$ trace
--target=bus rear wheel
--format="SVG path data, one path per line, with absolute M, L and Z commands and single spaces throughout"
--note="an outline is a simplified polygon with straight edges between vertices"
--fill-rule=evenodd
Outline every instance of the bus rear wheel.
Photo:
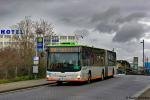
M 91 75 L 92 74 L 88 73 L 88 78 L 87 83 L 90 84 L 91 82 Z
M 101 80 L 104 80 L 104 73 L 102 73 L 101 78 Z
M 113 68 L 112 75 L 111 77 L 113 78 L 115 73 Z

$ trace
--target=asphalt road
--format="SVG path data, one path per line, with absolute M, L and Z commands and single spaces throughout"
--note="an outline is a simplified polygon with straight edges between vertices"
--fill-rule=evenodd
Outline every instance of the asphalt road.
M 109 79 L 102 81 L 97 81 L 90 84 L 85 84 L 81 85 L 77 84 L 71 84 L 65 83 L 61 86 L 57 86 L 54 84 L 28 89 L 11 92 L 0 94 L 0 100 L 129 100 L 128 97 L 132 97 L 135 94 L 140 91 L 144 88 L 148 86 L 150 82 L 150 76 L 141 76 L 133 75 L 135 76 L 128 75 L 126 76 L 117 76 L 114 78 Z

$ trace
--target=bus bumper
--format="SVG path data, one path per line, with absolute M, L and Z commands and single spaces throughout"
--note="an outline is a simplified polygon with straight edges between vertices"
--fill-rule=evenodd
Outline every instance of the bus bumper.
M 57 78 L 59 79 L 53 78 L 48 77 L 47 80 L 48 81 L 56 81 L 69 82 L 84 82 L 87 81 L 79 78 L 73 79 L 62 79 L 64 80 Z

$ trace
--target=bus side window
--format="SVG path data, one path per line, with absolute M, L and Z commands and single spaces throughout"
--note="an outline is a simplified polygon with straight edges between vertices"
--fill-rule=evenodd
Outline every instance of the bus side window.
M 82 56 L 82 58 L 83 66 L 87 66 L 88 63 L 87 58 L 85 51 L 83 51 Z
M 104 56 L 103 58 L 102 56 L 100 61 L 102 66 L 104 65 Z

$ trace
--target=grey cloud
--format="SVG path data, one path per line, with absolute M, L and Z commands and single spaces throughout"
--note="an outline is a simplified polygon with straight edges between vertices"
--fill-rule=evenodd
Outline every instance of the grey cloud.
M 96 23 L 95 26 L 95 30 L 99 31 L 101 33 L 106 33 L 110 34 L 116 32 L 118 32 L 120 26 L 127 22 L 129 23 L 135 21 L 135 22 L 143 18 L 147 18 L 146 17 L 148 18 L 148 15 L 144 12 L 134 12 L 130 13 L 127 15 L 126 16 L 122 13 L 121 12 L 119 8 L 112 8 L 108 9 L 106 12 L 100 13 L 100 14 L 96 16 L 96 15 L 93 17 L 92 22 Z
M 119 14 L 120 16 L 120 9 L 116 7 L 111 7 L 113 8 L 110 8 L 107 10 L 98 14 L 96 14 L 92 17 L 91 22 L 92 23 L 94 24 L 94 29 L 100 32 L 101 33 L 109 33 L 110 34 L 118 30 L 118 25 L 115 21 L 117 18 Z
M 105 11 L 98 13 L 94 15 L 91 21 L 93 23 L 94 22 L 98 23 L 97 22 L 103 21 L 107 20 L 105 21 L 111 20 L 115 17 L 119 15 L 120 13 L 120 9 L 117 7 L 112 7 L 110 8 Z
M 0 17 L 3 17 L 8 15 L 11 14 L 11 11 L 6 9 L 0 9 Z
M 85 7 L 81 7 L 81 10 L 77 10 L 77 12 L 74 8 L 70 8 L 72 9 L 70 12 L 70 10 L 67 9 L 67 10 L 63 12 L 63 11 L 61 12 L 62 18 L 60 18 L 63 23 L 74 26 L 75 27 L 80 27 L 89 29 L 93 29 L 99 32 L 100 33 L 106 33 L 111 34 L 118 31 L 120 26 L 125 23 L 128 22 L 137 21 L 148 16 L 147 13 L 143 12 L 135 12 L 129 13 L 126 15 L 123 14 L 121 8 L 117 7 L 112 7 L 104 11 L 98 11 L 94 13 L 91 13 L 89 9 L 89 13 L 84 9 L 83 8 Z M 71 11 L 75 11 L 75 12 L 72 13 Z M 85 13 L 86 11 L 86 15 Z
M 121 23 L 133 21 L 133 20 L 136 21 L 137 21 L 143 18 L 148 17 L 148 14 L 144 12 L 135 12 L 133 13 L 132 13 L 128 15 L 123 17 L 123 16 L 117 19 L 116 20 L 117 23 Z
M 2 20 L 0 21 L 3 21 L 3 19 L 10 17 L 13 15 L 15 15 L 12 10 L 13 10 L 14 4 L 15 6 L 14 2 L 9 2 L 9 0 L 3 0 L 1 1 L 0 2 L 0 17 Z
M 110 0 L 81 0 L 25 0 L 0 0 L 0 10 L 1 12 L 1 7 L 9 9 L 8 11 L 2 10 L 2 12 L 4 16 L 0 17 L 1 18 L 5 18 L 9 16 L 13 19 L 11 19 L 1 20 L 1 22 L 5 23 L 4 21 L 10 20 L 7 22 L 9 23 L 13 21 L 14 21 L 13 18 L 16 21 L 15 17 L 17 18 L 21 16 L 22 19 L 25 16 L 30 16 L 38 19 L 39 18 L 45 18 L 49 20 L 53 20 L 53 24 L 54 23 L 60 26 L 58 27 L 63 27 L 75 29 L 82 29 L 98 31 L 100 33 L 105 33 L 110 34 L 115 32 L 117 33 L 115 37 L 116 38 L 122 29 L 122 27 L 120 30 L 120 26 L 121 26 L 128 22 L 129 23 L 133 21 L 137 21 L 146 16 L 149 12 L 150 6 L 149 8 L 150 1 L 144 0 L 112 0 L 110 3 Z M 139 12 L 139 9 L 143 9 L 141 10 Z M 9 11 L 11 12 L 13 13 L 9 13 Z M 15 7 L 15 8 L 12 7 L 16 6 Z M 16 15 L 14 16 L 11 15 Z
M 73 8 L 72 8 L 68 10 L 68 9 L 65 11 L 61 11 L 61 15 L 62 15 L 60 19 L 60 21 L 66 24 L 71 25 L 78 27 L 89 28 L 96 28 L 94 29 L 102 32 L 108 32 L 116 30 L 117 26 L 114 22 L 115 22 L 116 16 L 117 18 L 119 14 L 120 16 L 120 9 L 117 7 L 111 7 L 111 8 L 104 10 L 106 11 L 101 11 L 101 9 L 97 9 L 98 11 L 96 12 L 92 10 L 94 9 L 90 9 L 88 10 L 83 8 L 85 7 L 81 7 L 81 10 L 76 10 Z M 106 29 L 108 26 L 108 30 L 103 28 L 106 26 L 107 26 Z M 74 12 L 71 12 L 72 11 Z M 103 30 L 100 30 L 101 29 Z
M 114 42 L 129 42 L 134 39 L 137 40 L 138 40 L 146 34 L 144 34 L 147 30 L 148 29 L 144 29 L 146 28 L 142 25 L 136 22 L 131 22 L 133 23 L 127 23 L 122 26 L 116 34 L 114 38 L 113 39 Z
M 138 19 L 146 17 L 148 15 L 144 12 L 136 12 L 131 14 L 125 18 L 127 21 L 135 20 L 139 20 Z
M 98 16 L 96 17 L 94 17 L 94 22 L 97 23 L 94 27 L 94 30 L 98 31 L 100 33 L 105 33 L 109 34 L 116 33 L 115 37 L 113 39 L 114 42 L 125 42 L 133 40 L 131 39 L 139 40 L 142 36 L 143 38 L 144 34 L 147 30 L 144 25 L 138 23 L 139 20 L 144 18 L 148 18 L 149 17 L 147 13 L 143 12 L 134 12 L 127 14 L 129 15 L 125 15 L 118 9 L 120 8 L 112 8 L 112 10 L 108 9 L 107 11 L 102 13 Z M 101 14 L 104 14 L 105 16 L 102 15 Z M 105 15 L 109 15 L 111 16 L 107 16 Z
M 95 30 L 97 30 L 101 33 L 106 33 L 110 34 L 117 31 L 118 29 L 118 24 L 114 23 L 102 22 L 100 23 L 96 26 Z

